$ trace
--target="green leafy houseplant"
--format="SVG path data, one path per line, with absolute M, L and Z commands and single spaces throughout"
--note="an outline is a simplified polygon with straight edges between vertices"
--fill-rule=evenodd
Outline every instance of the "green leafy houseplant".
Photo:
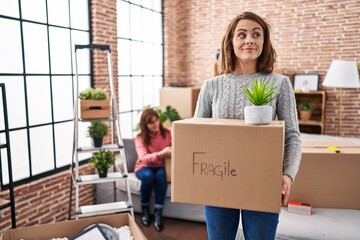
M 109 118 L 110 116 L 110 102 L 108 99 L 108 95 L 105 89 L 99 88 L 88 88 L 84 90 L 79 94 L 80 103 L 81 117 L 83 119 L 92 119 Z
M 303 120 L 309 120 L 311 119 L 313 107 L 312 106 L 309 102 L 302 102 L 301 104 L 300 102 L 299 109 L 300 119 Z
M 274 99 L 274 94 L 276 89 L 273 85 L 273 82 L 265 82 L 263 78 L 261 77 L 260 77 L 254 81 L 251 87 L 245 87 L 245 98 L 249 100 L 253 105 L 257 106 L 261 106 L 266 104 L 270 102 Z
M 92 121 L 90 126 L 88 128 L 88 133 L 89 137 L 93 138 L 95 147 L 101 147 L 102 145 L 102 140 L 104 136 L 108 133 L 108 129 L 107 125 L 102 122 L 98 120 L 94 121 Z
M 244 90 L 244 95 L 247 100 L 251 102 L 255 106 L 245 106 L 244 111 L 245 124 L 260 125 L 264 125 L 269 124 L 272 120 L 272 106 L 265 105 L 274 100 L 275 96 L 276 87 L 273 86 L 273 81 L 269 82 L 265 82 L 263 78 L 259 77 L 260 78 L 254 79 L 253 83 L 251 87 L 246 86 Z
M 115 165 L 115 158 L 114 154 L 111 151 L 101 150 L 100 151 L 93 154 L 89 161 L 90 164 L 97 168 L 100 177 L 106 177 L 109 168 Z
M 304 111 L 311 111 L 312 109 L 312 105 L 308 102 L 302 102 L 301 104 L 300 102 L 299 109 L 299 110 Z
M 161 122 L 166 122 L 164 121 L 169 120 L 171 122 L 178 120 L 182 119 L 181 118 L 179 114 L 176 109 L 171 107 L 172 106 L 166 106 L 165 111 L 163 111 L 159 108 L 156 109 L 157 112 L 159 116 Z
M 86 89 L 80 93 L 79 98 L 82 100 L 106 100 L 108 96 L 106 90 L 105 90 L 101 88 L 88 88 Z

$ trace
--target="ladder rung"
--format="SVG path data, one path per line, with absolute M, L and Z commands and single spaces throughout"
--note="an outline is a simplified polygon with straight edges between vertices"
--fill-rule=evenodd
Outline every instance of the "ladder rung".
M 7 144 L 0 144 L 0 149 L 8 147 L 7 146 Z
M 113 151 L 115 151 L 119 150 L 123 148 L 123 146 L 116 144 L 111 144 L 107 145 L 103 145 L 103 146 L 99 148 L 91 147 L 93 146 L 89 147 L 82 147 L 78 148 L 78 152 L 84 152 L 82 153 L 89 152 L 94 152 L 98 151 L 102 149 Z
M 81 175 L 77 181 L 77 182 L 79 185 L 88 184 L 101 183 L 118 181 L 118 180 L 126 178 L 127 176 L 122 174 L 121 172 L 109 172 L 106 178 L 100 178 L 98 174 L 86 175 Z
M 77 215 L 80 217 L 85 217 L 102 214 L 109 214 L 113 213 L 131 211 L 129 210 L 133 207 L 130 204 L 124 201 L 120 201 L 120 202 L 107 203 L 103 204 L 92 205 L 84 206 L 80 207 L 79 212 L 78 210 Z

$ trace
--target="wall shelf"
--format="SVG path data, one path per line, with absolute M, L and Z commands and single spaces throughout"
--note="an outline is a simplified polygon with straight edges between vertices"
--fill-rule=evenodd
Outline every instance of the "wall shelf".
M 299 105 L 303 102 L 309 102 L 311 105 L 313 109 L 312 111 L 312 115 L 310 120 L 302 120 L 299 114 L 299 124 L 300 132 L 307 133 L 322 134 L 324 133 L 325 111 L 325 102 L 326 100 L 325 95 L 325 91 L 312 91 L 310 92 L 295 92 L 295 96 L 297 105 L 299 107 Z

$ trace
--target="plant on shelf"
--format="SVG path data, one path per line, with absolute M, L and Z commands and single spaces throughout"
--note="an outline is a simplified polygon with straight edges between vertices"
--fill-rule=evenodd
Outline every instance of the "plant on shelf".
M 99 152 L 93 153 L 92 157 L 90 158 L 89 163 L 97 169 L 100 178 L 104 178 L 107 177 L 108 170 L 109 168 L 114 166 L 115 164 L 115 158 L 114 154 L 111 151 L 101 150 Z
M 264 124 L 269 124 L 272 119 L 272 107 L 265 104 L 270 103 L 274 99 L 275 95 L 276 87 L 273 86 L 273 81 L 269 82 L 265 82 L 265 81 L 262 77 L 258 77 L 260 78 L 254 79 L 253 83 L 251 87 L 245 86 L 244 91 L 245 98 L 255 106 L 245 106 L 244 111 L 245 123 L 250 124 L 255 124 L 259 125 Z
M 84 119 L 90 119 L 109 118 L 110 116 L 110 102 L 108 99 L 108 95 L 105 89 L 99 88 L 88 88 L 80 92 L 79 96 L 80 102 L 81 118 Z
M 92 121 L 89 127 L 88 128 L 88 134 L 93 140 L 95 148 L 96 147 L 102 147 L 103 138 L 108 132 L 108 126 L 101 121 L 97 120 L 96 121 Z
M 88 88 L 81 92 L 79 96 L 80 100 L 107 100 L 108 97 L 107 94 L 106 90 L 105 90 L 101 88 Z
M 311 118 L 313 108 L 311 104 L 308 102 L 304 102 L 300 103 L 299 107 L 300 119 L 303 120 L 310 120 Z

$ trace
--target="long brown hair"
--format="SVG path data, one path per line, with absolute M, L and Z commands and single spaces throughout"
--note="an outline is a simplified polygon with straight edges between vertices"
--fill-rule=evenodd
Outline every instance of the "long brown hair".
M 138 135 L 142 138 L 145 145 L 150 145 L 150 132 L 148 128 L 147 129 L 147 124 L 151 122 L 152 118 L 155 117 L 158 119 L 159 119 L 159 117 L 157 113 L 154 109 L 150 108 L 148 108 L 144 110 L 141 116 L 140 123 L 140 132 Z M 165 138 L 166 137 L 166 133 L 168 130 L 164 128 L 160 120 L 160 131 L 163 138 Z
M 234 73 L 236 66 L 236 56 L 234 52 L 234 48 L 232 42 L 235 30 L 236 27 L 239 21 L 245 19 L 257 22 L 262 28 L 264 32 L 264 41 L 263 48 L 262 52 L 257 61 L 257 72 L 267 73 L 271 73 L 273 71 L 273 67 L 276 60 L 276 53 L 272 45 L 270 38 L 270 27 L 268 23 L 263 19 L 259 16 L 254 13 L 250 12 L 244 12 L 233 19 L 228 26 L 226 31 L 223 37 L 222 42 L 219 60 L 219 74 L 227 74 Z

